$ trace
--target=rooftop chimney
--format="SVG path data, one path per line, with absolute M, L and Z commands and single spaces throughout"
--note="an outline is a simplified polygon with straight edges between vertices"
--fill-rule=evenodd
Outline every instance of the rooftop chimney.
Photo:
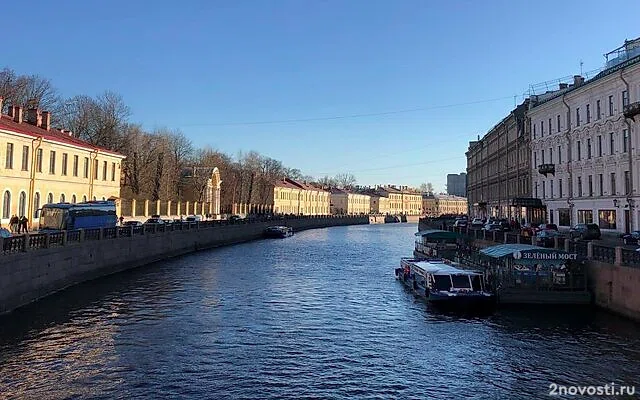
M 51 124 L 50 112 L 46 111 L 43 111 L 41 114 L 41 123 L 40 127 L 48 131 L 51 127 L 50 122 Z
M 26 110 L 26 119 L 25 117 L 26 122 L 32 125 L 38 126 L 38 128 L 41 124 L 41 114 L 39 109 L 35 108 L 30 108 Z
M 568 84 L 566 83 L 560 83 L 559 86 L 559 90 L 567 89 L 568 88 Z
M 23 119 L 23 112 L 22 107 L 18 106 L 12 106 L 11 115 L 13 118 L 14 122 L 18 123 L 22 123 Z
M 584 78 L 582 76 L 578 75 L 574 75 L 574 86 L 580 86 L 583 82 L 584 84 Z

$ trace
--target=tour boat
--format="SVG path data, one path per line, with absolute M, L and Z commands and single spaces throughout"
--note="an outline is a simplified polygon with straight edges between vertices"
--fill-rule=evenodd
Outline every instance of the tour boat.
M 487 311 L 493 309 L 495 302 L 495 295 L 484 288 L 483 275 L 473 271 L 461 269 L 454 265 L 441 259 L 420 259 L 402 258 L 400 267 L 395 270 L 396 279 L 400 280 L 417 294 L 426 298 L 428 302 L 439 308 L 456 311 Z
M 285 226 L 271 226 L 267 228 L 266 228 L 264 232 L 264 235 L 269 238 L 285 238 L 293 235 L 293 229 L 289 227 Z

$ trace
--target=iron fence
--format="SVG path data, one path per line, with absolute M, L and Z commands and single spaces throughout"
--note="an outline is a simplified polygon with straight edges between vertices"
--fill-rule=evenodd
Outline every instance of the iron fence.
M 622 251 L 622 264 L 628 266 L 636 267 L 640 267 L 640 252 L 633 250 L 623 248 Z
M 615 248 L 592 244 L 592 257 L 594 260 L 601 261 L 609 263 L 614 263 L 616 259 Z

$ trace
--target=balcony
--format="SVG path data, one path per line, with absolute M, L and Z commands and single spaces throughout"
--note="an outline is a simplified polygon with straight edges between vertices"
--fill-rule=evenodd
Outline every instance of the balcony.
M 538 172 L 546 177 L 548 174 L 555 175 L 555 164 L 542 164 L 538 166 Z
M 625 105 L 623 108 L 623 113 L 625 117 L 626 118 L 630 118 L 634 120 L 635 122 L 635 116 L 639 114 L 640 114 L 640 102 L 636 102 Z

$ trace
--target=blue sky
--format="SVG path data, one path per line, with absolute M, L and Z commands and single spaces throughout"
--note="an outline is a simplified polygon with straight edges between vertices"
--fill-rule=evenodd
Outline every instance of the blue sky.
M 582 59 L 585 72 L 602 66 L 604 53 L 639 35 L 637 24 L 640 2 L 531 1 L 323 0 L 249 0 L 154 2 L 112 0 L 106 2 L 54 1 L 5 2 L 0 8 L 3 21 L 3 59 L 1 64 L 22 73 L 34 73 L 50 78 L 63 95 L 98 94 L 108 89 L 120 93 L 132 110 L 132 120 L 150 128 L 166 126 L 180 129 L 198 146 L 209 146 L 231 154 L 255 150 L 314 176 L 352 172 L 361 184 L 391 183 L 413 185 L 431 181 L 438 190 L 443 190 L 447 173 L 463 172 L 468 141 L 485 132 L 513 108 L 515 95 L 520 102 L 530 84 L 579 73 Z M 423 110 L 374 116 L 281 123 L 251 123 L 380 113 L 417 108 Z

